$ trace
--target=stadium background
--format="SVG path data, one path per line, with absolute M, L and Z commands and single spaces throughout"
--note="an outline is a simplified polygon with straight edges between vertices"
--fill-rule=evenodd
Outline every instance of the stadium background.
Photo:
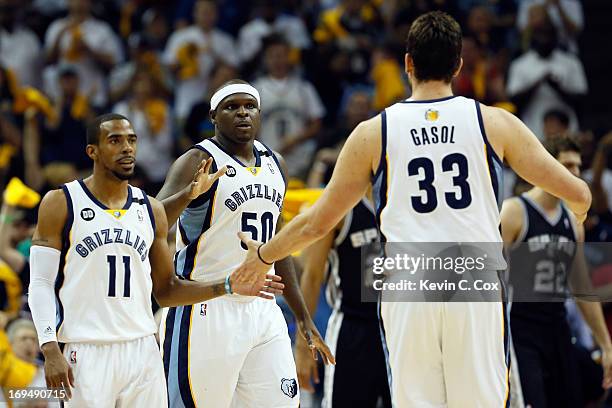
M 90 160 L 84 155 L 86 122 L 97 114 L 114 110 L 131 118 L 139 137 L 138 173 L 133 182 L 155 196 L 172 161 L 193 144 L 215 132 L 208 116 L 210 94 L 223 82 L 236 76 L 253 82 L 262 94 L 262 140 L 287 156 L 294 188 L 320 188 L 328 178 L 342 143 L 357 123 L 374 115 L 387 106 L 411 95 L 403 66 L 404 41 L 411 22 L 422 13 L 439 8 L 458 18 L 464 31 L 463 70 L 453 83 L 455 93 L 508 109 L 523 118 L 542 141 L 568 132 L 582 144 L 584 174 L 594 192 L 594 205 L 586 224 L 588 242 L 612 241 L 612 176 L 610 156 L 612 149 L 612 112 L 610 108 L 612 55 L 607 48 L 612 35 L 612 5 L 602 0 L 254 0 L 175 0 L 0 0 L 0 192 L 16 177 L 40 195 L 89 172 Z M 41 366 L 39 351 L 23 293 L 29 282 L 28 263 L 29 242 L 36 219 L 37 197 L 13 182 L 3 199 L 0 226 L 0 327 L 0 348 L 33 365 Z M 284 216 L 291 217 L 302 203 L 316 198 L 316 192 L 289 193 Z M 589 350 L 594 343 L 574 312 L 576 340 Z M 509 196 L 527 187 L 507 170 L 505 196 Z M 0 361 L 0 379 L 5 376 L 17 360 Z M 322 300 L 317 318 L 323 331 L 328 312 Z M 550 46 L 556 49 L 550 57 L 535 59 L 534 54 Z M 612 328 L 612 306 L 604 308 Z M 32 371 L 19 366 L 24 377 Z

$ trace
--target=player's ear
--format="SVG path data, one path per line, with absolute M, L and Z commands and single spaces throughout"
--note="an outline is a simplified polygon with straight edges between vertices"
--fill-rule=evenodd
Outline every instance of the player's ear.
M 214 110 L 210 110 L 209 114 L 211 119 L 211 121 L 215 126 L 216 124 L 216 111 Z
M 406 53 L 405 56 L 405 69 L 406 75 L 407 73 L 410 78 L 412 72 L 414 71 L 414 64 L 411 55 L 408 53 Z
M 456 70 L 453 75 L 453 79 L 455 77 L 457 77 L 461 70 L 463 65 L 463 58 L 460 58 L 459 62 L 458 67 Z
M 89 143 L 86 147 L 86 153 L 89 158 L 93 160 L 95 160 L 97 157 L 97 146 L 90 144 Z

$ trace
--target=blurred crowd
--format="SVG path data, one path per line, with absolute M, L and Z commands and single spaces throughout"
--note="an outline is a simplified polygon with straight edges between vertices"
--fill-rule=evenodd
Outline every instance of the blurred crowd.
M 91 164 L 85 153 L 85 124 L 98 114 L 113 111 L 129 117 L 138 135 L 138 173 L 131 183 L 145 188 L 151 196 L 157 193 L 173 160 L 192 145 L 215 134 L 209 115 L 211 93 L 227 80 L 238 77 L 251 81 L 263 97 L 260 140 L 286 157 L 293 187 L 322 187 L 329 178 L 342 143 L 357 124 L 411 93 L 403 69 L 404 41 L 412 21 L 423 12 L 443 9 L 459 20 L 464 30 L 462 71 L 453 81 L 454 93 L 509 110 L 520 117 L 541 140 L 571 133 L 582 144 L 584 177 L 592 184 L 594 202 L 587 224 L 587 241 L 612 241 L 612 160 L 612 119 L 607 102 L 612 56 L 600 52 L 611 33 L 606 17 L 612 6 L 597 0 L 178 0 L 0 0 L 0 192 L 14 176 L 40 194 L 88 173 Z M 7 328 L 15 355 L 34 363 L 38 352 L 33 326 L 17 317 L 24 314 L 20 296 L 28 282 L 28 249 L 37 212 L 4 202 L 0 216 L 0 305 L 12 322 Z M 506 197 L 526 189 L 526 184 L 509 171 L 506 175 Z

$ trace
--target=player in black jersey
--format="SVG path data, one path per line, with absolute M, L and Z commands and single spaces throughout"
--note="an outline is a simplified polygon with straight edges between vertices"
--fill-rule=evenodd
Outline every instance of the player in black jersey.
M 568 296 L 568 275 L 577 252 L 575 243 L 584 242 L 584 229 L 557 198 L 536 187 L 519 196 L 505 201 L 501 213 L 502 234 L 505 245 L 511 249 L 510 264 L 510 281 L 513 286 L 515 300 L 529 300 L 525 302 L 514 302 L 511 307 L 510 322 L 525 403 L 533 408 L 554 407 L 584 407 L 577 360 L 574 353 L 563 300 Z M 612 384 L 612 344 L 604 321 L 600 303 L 579 301 L 577 303 L 601 350 L 604 373 L 603 388 L 609 388 Z M 581 163 L 579 147 L 570 138 L 562 137 L 546 143 L 547 150 L 575 175 L 579 176 Z
M 336 357 L 336 365 L 325 367 L 323 408 L 335 408 L 352 407 L 375 408 L 380 398 L 384 407 L 391 407 L 390 393 L 377 313 L 377 304 L 361 302 L 362 290 L 361 265 L 361 247 L 379 239 L 373 207 L 364 197 L 331 232 L 303 252 L 304 270 L 301 280 L 301 287 L 311 315 L 314 315 L 319 293 L 327 272 L 327 298 L 333 310 L 328 323 L 326 342 Z M 311 358 L 311 352 L 301 337 L 296 340 L 296 362 L 300 386 L 305 390 L 312 390 L 311 378 L 319 382 L 316 362 Z

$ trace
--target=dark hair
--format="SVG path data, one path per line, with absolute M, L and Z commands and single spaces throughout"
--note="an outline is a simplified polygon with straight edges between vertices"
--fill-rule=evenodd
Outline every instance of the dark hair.
M 419 81 L 440 80 L 450 83 L 455 72 L 459 68 L 462 48 L 462 35 L 460 26 L 450 15 L 439 11 L 434 11 L 422 15 L 413 22 L 410 28 L 406 43 L 406 51 L 411 57 L 414 63 L 415 75 Z
M 227 86 L 235 84 L 243 84 L 252 85 L 248 82 L 240 79 L 232 79 L 224 83 L 216 89 L 215 90 L 213 93 L 213 94 L 220 90 L 221 89 Z
M 561 110 L 555 109 L 553 109 L 546 112 L 543 119 L 545 121 L 549 119 L 555 119 L 559 121 L 564 127 L 568 127 L 569 125 L 570 120 L 569 115 L 565 112 Z
M 99 142 L 100 127 L 103 123 L 114 120 L 127 120 L 129 123 L 129 119 L 124 116 L 120 114 L 112 113 L 108 113 L 99 116 L 94 119 L 88 123 L 86 131 L 86 140 L 87 144 L 97 145 Z
M 291 46 L 290 45 L 285 36 L 279 33 L 272 33 L 264 38 L 262 42 L 262 48 L 264 51 L 273 46 L 281 45 L 289 48 Z
M 565 152 L 575 152 L 580 154 L 581 150 L 580 146 L 576 140 L 568 136 L 559 136 L 554 138 L 548 139 L 543 144 L 546 149 L 553 157 L 557 158 L 560 153 Z

